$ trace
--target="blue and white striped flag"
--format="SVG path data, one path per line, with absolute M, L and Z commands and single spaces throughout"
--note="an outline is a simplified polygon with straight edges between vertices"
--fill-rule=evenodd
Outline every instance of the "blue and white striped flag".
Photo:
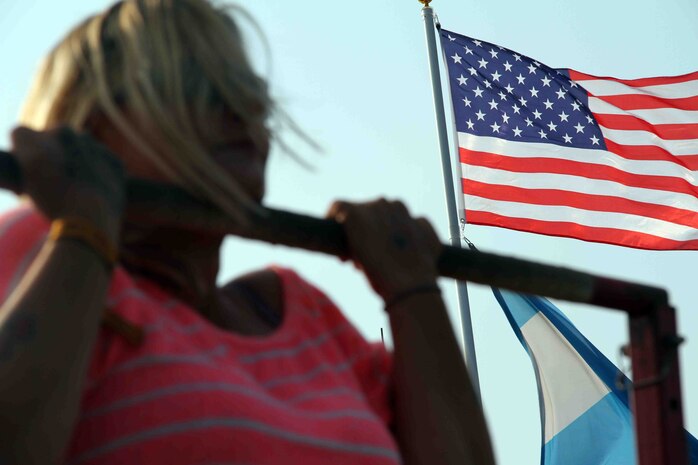
M 632 414 L 628 400 L 627 390 L 617 388 L 616 383 L 619 378 L 625 386 L 630 386 L 630 381 L 574 327 L 561 311 L 544 298 L 501 290 L 492 289 L 514 331 L 531 358 L 537 380 L 541 410 L 543 444 L 541 458 L 541 465 L 636 465 Z M 691 464 L 698 465 L 698 440 L 687 432 Z

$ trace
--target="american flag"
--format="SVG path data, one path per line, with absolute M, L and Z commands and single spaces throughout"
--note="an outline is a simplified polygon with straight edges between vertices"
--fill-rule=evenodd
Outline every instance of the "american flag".
M 462 184 L 467 221 L 473 223 L 646 249 L 698 249 L 698 72 L 680 76 L 647 78 L 629 80 L 594 76 L 568 69 L 555 69 L 505 48 L 441 29 L 441 43 L 448 70 L 463 177 Z

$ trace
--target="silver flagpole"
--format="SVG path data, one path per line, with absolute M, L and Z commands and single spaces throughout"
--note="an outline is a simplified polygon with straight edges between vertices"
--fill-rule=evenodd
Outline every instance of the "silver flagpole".
M 438 136 L 450 229 L 450 242 L 452 246 L 461 247 L 461 233 L 459 225 L 459 214 L 453 182 L 453 174 L 450 157 L 448 137 L 437 53 L 436 40 L 434 30 L 434 18 L 433 11 L 429 5 L 432 0 L 418 0 L 423 4 L 422 13 L 424 20 L 428 55 Z M 467 287 L 465 282 L 455 281 L 460 312 L 461 332 L 466 362 L 474 389 L 478 399 L 481 403 L 479 380 Z

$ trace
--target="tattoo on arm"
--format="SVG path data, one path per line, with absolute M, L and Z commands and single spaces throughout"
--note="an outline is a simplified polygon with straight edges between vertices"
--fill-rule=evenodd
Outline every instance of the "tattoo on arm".
M 22 347 L 36 338 L 38 326 L 34 315 L 11 315 L 0 327 L 0 362 L 5 362 L 11 360 L 14 356 Z M 2 465 L 2 460 L 0 457 L 0 465 Z

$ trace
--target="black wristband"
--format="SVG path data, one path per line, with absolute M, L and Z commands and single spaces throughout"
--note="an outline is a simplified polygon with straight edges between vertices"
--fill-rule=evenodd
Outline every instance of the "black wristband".
M 384 306 L 385 310 L 389 313 L 389 309 L 404 300 L 418 294 L 429 293 L 440 293 L 440 287 L 436 284 L 429 284 L 427 285 L 417 286 L 406 290 L 399 293 L 393 296 L 390 300 L 386 301 Z

